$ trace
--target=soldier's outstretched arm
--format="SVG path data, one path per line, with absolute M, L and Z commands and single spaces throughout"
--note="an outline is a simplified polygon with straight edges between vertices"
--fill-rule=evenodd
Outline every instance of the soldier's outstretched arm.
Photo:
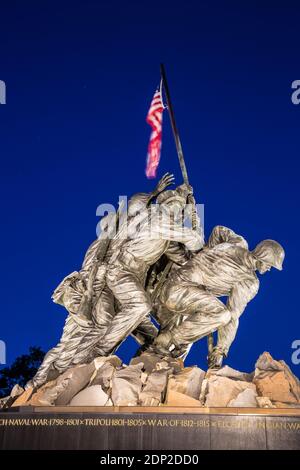
M 257 278 L 252 279 L 254 280 L 249 280 L 238 283 L 233 289 L 227 300 L 227 308 L 231 314 L 231 321 L 223 327 L 218 329 L 218 340 L 216 348 L 219 352 L 226 356 L 227 356 L 230 347 L 235 338 L 239 324 L 239 318 L 244 311 L 248 303 L 254 298 L 258 291 L 259 287 L 259 282 Z
M 169 214 L 162 214 L 162 217 L 156 217 L 152 220 L 151 229 L 151 236 L 183 244 L 187 249 L 191 251 L 195 251 L 199 250 L 203 247 L 204 243 L 204 238 L 202 230 L 195 230 L 191 228 L 183 226 L 179 223 L 172 221 L 168 215 Z
M 209 248 L 213 248 L 217 245 L 223 243 L 228 243 L 240 246 L 244 248 L 248 249 L 248 244 L 246 240 L 240 235 L 237 234 L 232 230 L 226 227 L 222 226 L 216 226 L 212 231 L 207 244 Z

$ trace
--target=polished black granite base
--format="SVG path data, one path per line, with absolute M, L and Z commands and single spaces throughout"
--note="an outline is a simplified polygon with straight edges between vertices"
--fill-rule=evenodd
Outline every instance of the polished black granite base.
M 300 449 L 300 410 L 227 409 L 171 408 L 115 407 L 109 408 L 73 408 L 67 411 L 66 407 L 48 409 L 24 407 L 19 409 L 5 411 L 0 413 L 0 449 L 6 450 L 21 449 L 59 449 L 136 450 L 170 450 L 233 449 Z

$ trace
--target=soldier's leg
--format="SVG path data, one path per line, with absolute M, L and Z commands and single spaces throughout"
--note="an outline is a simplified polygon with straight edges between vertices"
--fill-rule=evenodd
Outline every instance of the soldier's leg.
M 172 312 L 165 307 L 161 306 L 158 313 L 158 320 L 160 324 L 160 330 L 159 334 L 162 334 L 164 332 L 170 332 L 176 327 L 182 324 L 184 320 L 184 316 L 180 313 Z M 184 360 L 187 356 L 192 346 L 192 343 L 188 344 L 181 345 L 180 350 L 178 347 L 176 353 L 177 351 L 176 357 Z M 161 352 L 165 353 L 168 351 L 163 351 Z
M 85 327 L 78 324 L 71 315 L 67 317 L 60 342 L 47 353 L 41 365 L 33 379 L 27 385 L 39 386 L 46 382 L 50 370 L 54 370 L 61 374 L 70 367 L 75 365 L 84 363 L 94 359 L 97 356 L 102 355 L 100 351 L 93 350 L 101 338 L 105 333 L 115 314 L 114 307 L 114 301 L 113 294 L 106 286 L 102 291 L 98 301 L 93 312 L 93 318 L 95 323 L 95 327 Z M 80 302 L 80 297 L 73 294 L 67 296 L 69 302 L 73 302 L 77 306 Z
M 42 363 L 33 379 L 29 381 L 26 387 L 33 386 L 40 386 L 47 381 L 50 371 L 59 374 L 67 370 L 71 364 L 77 349 L 84 333 L 88 328 L 84 327 L 74 320 L 74 316 L 71 314 L 66 319 L 62 335 L 58 344 L 46 354 Z M 60 297 L 60 304 L 65 306 L 68 311 L 76 315 L 82 298 L 83 290 L 80 278 L 78 282 L 64 285 L 62 282 Z
M 114 301 L 114 297 L 110 289 L 106 285 L 103 289 L 93 310 L 92 314 L 93 320 L 96 326 L 101 330 L 103 330 L 103 335 L 110 324 L 116 313 L 115 312 Z
M 104 351 L 101 346 L 103 338 L 114 317 L 116 314 L 114 306 L 114 297 L 110 289 L 106 286 L 103 290 L 99 299 L 93 312 L 93 317 L 95 324 L 95 328 L 91 329 L 84 334 L 79 344 L 73 359 L 72 364 L 73 365 L 92 361 L 94 358 L 112 353 L 114 348 L 109 351 Z M 132 333 L 140 345 L 150 344 L 158 334 L 158 331 L 154 324 L 151 322 L 150 317 L 146 317 L 136 329 Z
M 230 322 L 231 318 L 231 315 L 224 304 L 215 297 L 211 295 L 207 295 L 206 299 L 202 299 L 201 305 L 199 305 L 200 310 L 189 316 L 182 322 L 183 323 L 171 331 L 173 343 L 178 346 L 196 342 L 198 340 L 204 337 Z
M 68 316 L 66 320 L 62 335 L 59 343 L 46 354 L 41 365 L 32 380 L 27 383 L 26 387 L 33 386 L 40 386 L 46 382 L 48 375 L 51 370 L 55 369 L 60 373 L 65 370 L 64 366 L 66 362 L 67 364 L 66 369 L 72 357 L 66 358 L 71 355 L 65 351 L 67 346 L 71 348 L 75 351 L 79 343 L 81 336 L 81 328 L 74 320 L 71 316 Z M 55 365 L 60 358 L 62 362 L 61 368 L 56 369 Z
M 173 343 L 178 349 L 198 340 L 228 323 L 231 319 L 231 315 L 224 304 L 214 296 L 201 287 L 180 285 L 176 285 L 169 288 L 168 294 L 165 298 L 165 305 L 168 309 L 185 316 L 181 324 L 169 330 L 166 330 L 159 334 L 154 343 L 166 348 Z
M 103 330 L 103 336 L 111 323 L 116 314 L 114 302 L 114 296 L 110 289 L 106 286 L 103 290 L 93 312 L 93 317 L 95 324 L 99 330 Z M 136 329 L 132 332 L 132 336 L 135 338 L 138 343 L 142 345 L 151 343 L 158 334 L 158 330 L 149 317 L 144 318 Z M 102 348 L 97 345 L 95 347 L 95 354 L 99 356 Z
M 95 358 L 103 355 L 103 350 L 98 346 L 101 339 L 105 334 L 115 315 L 114 297 L 110 289 L 105 284 L 105 287 L 99 291 L 100 295 L 94 308 L 92 314 L 94 325 L 90 328 L 85 330 L 82 335 L 81 339 L 77 346 L 71 366 L 90 362 Z M 97 295 L 97 290 L 95 288 L 96 293 Z
M 108 286 L 117 300 L 120 306 L 120 310 L 113 319 L 99 345 L 105 354 L 110 352 L 133 332 L 138 326 L 149 314 L 151 310 L 151 303 L 149 295 L 146 292 L 141 282 L 134 274 L 122 269 L 118 266 L 118 269 L 113 271 L 108 274 Z
M 90 354 L 95 345 L 104 334 L 107 328 L 109 317 L 105 314 L 109 311 L 108 304 L 109 294 L 104 296 L 103 306 L 107 300 L 106 309 L 104 311 L 102 329 L 89 322 L 84 322 L 80 323 L 76 316 L 69 315 L 66 320 L 62 336 L 59 343 L 47 353 L 41 365 L 32 381 L 27 385 L 32 385 L 39 386 L 46 382 L 50 371 L 54 371 L 58 374 L 62 373 L 72 366 L 85 363 L 92 359 L 96 356 Z
M 151 344 L 158 334 L 158 330 L 154 324 L 151 320 L 150 317 L 146 317 L 138 326 L 132 333 L 132 335 L 140 345 L 142 345 Z
M 160 304 L 157 308 L 156 318 L 160 326 L 160 331 L 164 330 L 165 329 L 171 329 L 175 326 L 179 324 L 181 321 L 181 315 L 173 311 L 171 311 L 165 307 L 165 305 Z
M 131 335 L 138 343 L 140 347 L 136 352 L 135 356 L 138 356 L 148 349 L 153 343 L 153 342 L 157 336 L 159 331 L 156 327 L 152 322 L 149 316 L 139 324 L 140 325 L 133 331 Z

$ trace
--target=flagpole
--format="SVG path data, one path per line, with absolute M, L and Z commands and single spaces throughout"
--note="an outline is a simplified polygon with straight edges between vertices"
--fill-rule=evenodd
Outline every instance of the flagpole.
M 161 62 L 160 67 L 162 82 L 165 91 L 167 106 L 169 113 L 172 128 L 176 147 L 179 161 L 182 174 L 183 178 L 185 184 L 189 185 L 189 180 L 180 139 L 178 129 L 176 124 L 175 115 L 172 103 L 164 65 Z M 192 215 L 192 228 L 196 230 L 197 228 L 197 221 L 195 201 L 194 197 L 191 193 L 188 197 L 188 202 L 193 206 Z
M 175 116 L 170 94 L 168 83 L 167 81 L 165 68 L 163 63 L 160 63 L 160 69 L 162 82 L 165 92 L 168 110 L 169 114 L 174 137 L 181 170 L 183 178 L 185 184 L 189 185 L 189 181 L 185 162 L 181 143 L 178 130 L 176 123 Z M 196 212 L 194 195 L 190 195 L 188 198 L 189 203 L 193 205 L 192 220 L 192 226 L 195 230 L 197 226 Z M 208 348 L 208 353 L 211 354 L 213 350 L 214 344 L 214 339 L 212 333 L 207 336 Z
M 166 97 L 167 105 L 174 137 L 180 165 L 183 177 L 184 183 L 189 184 L 189 181 L 186 167 L 183 152 L 179 135 L 175 119 L 174 109 L 173 108 L 170 95 L 164 64 L 160 63 L 160 68 L 162 81 L 164 88 Z

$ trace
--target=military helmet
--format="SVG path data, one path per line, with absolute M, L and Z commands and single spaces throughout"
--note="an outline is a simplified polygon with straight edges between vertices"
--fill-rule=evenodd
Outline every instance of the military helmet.
M 283 247 L 277 242 L 273 240 L 262 240 L 251 253 L 259 260 L 279 270 L 282 270 L 282 266 L 285 254 Z
M 176 201 L 180 202 L 183 205 L 185 205 L 187 201 L 187 197 L 190 192 L 190 191 L 186 184 L 183 184 L 179 186 L 174 190 L 168 190 L 164 191 L 157 197 L 157 201 L 159 204 L 164 203 L 168 203 Z
M 187 204 L 186 203 L 186 197 L 185 197 L 176 190 L 166 190 L 159 194 L 157 198 L 157 203 L 160 204 L 168 204 L 171 202 L 178 202 L 183 205 Z

